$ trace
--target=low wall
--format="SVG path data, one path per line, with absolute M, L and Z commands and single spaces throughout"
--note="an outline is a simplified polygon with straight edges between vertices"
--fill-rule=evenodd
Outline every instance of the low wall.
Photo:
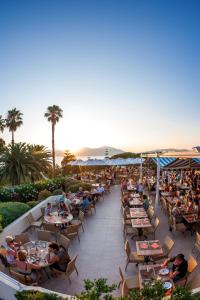
M 38 204 L 38 205 L 34 207 L 26 213 L 21 216 L 9 225 L 6 227 L 5 227 L 3 231 L 0 235 L 0 245 L 5 244 L 5 238 L 7 235 L 11 235 L 14 236 L 23 232 L 27 230 L 30 225 L 26 217 L 31 212 L 33 216 L 34 219 L 37 220 L 42 216 L 41 209 L 39 208 L 43 207 L 47 207 L 46 206 L 49 201 L 52 204 L 54 204 L 57 197 L 58 196 L 51 196 L 46 199 Z
M 43 288 L 37 287 L 29 287 L 22 284 L 17 281 L 16 280 L 1 272 L 0 273 L 0 299 L 3 300 L 16 300 L 15 296 L 16 292 L 26 290 L 35 290 L 40 291 L 45 293 L 49 293 L 56 294 L 64 298 L 69 299 L 75 298 L 68 295 L 55 292 Z

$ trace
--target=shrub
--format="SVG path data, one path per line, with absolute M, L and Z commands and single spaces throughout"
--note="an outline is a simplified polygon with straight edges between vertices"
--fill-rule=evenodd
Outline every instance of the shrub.
M 32 208 L 39 204 L 41 202 L 39 201 L 30 201 L 26 203 L 30 208 Z
M 45 189 L 46 190 L 41 191 L 38 195 L 38 200 L 40 201 L 45 199 L 51 196 L 52 195 L 51 192 Z
M 81 182 L 74 184 L 68 186 L 66 190 L 67 192 L 71 191 L 72 193 L 76 193 L 79 189 L 79 187 L 82 187 L 84 191 L 85 190 L 89 190 L 91 189 L 91 185 L 86 183 L 79 183 Z
M 6 203 L 0 203 L 0 215 L 4 216 L 3 217 L 2 223 L 3 227 L 5 227 L 11 223 L 26 212 L 31 208 L 26 204 L 18 202 L 8 202 Z
M 57 189 L 53 191 L 52 194 L 53 195 L 61 195 L 63 191 L 62 189 Z
M 22 185 L 16 186 L 14 190 L 14 194 L 15 192 L 18 196 L 18 199 L 23 200 L 23 202 L 26 202 L 32 200 L 37 199 L 38 195 L 38 192 L 33 184 L 24 184 Z
M 4 216 L 0 215 L 0 234 L 3 230 L 3 217 Z
M 66 299 L 68 298 L 64 298 L 55 294 L 41 292 L 39 291 L 33 290 L 27 291 L 29 290 L 25 290 L 16 293 L 15 296 L 17 300 L 59 300 Z

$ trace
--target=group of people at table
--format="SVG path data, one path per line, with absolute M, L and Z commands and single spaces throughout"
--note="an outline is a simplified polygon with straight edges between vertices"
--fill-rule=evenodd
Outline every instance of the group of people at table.
M 70 262 L 70 258 L 66 249 L 61 245 L 55 242 L 35 241 L 25 244 L 15 242 L 15 238 L 11 236 L 7 236 L 5 239 L 5 247 L 1 248 L 6 252 L 1 257 L 3 260 L 5 256 L 7 266 L 14 268 L 19 273 L 26 276 L 26 279 L 32 283 L 37 285 L 49 272 L 53 276 L 57 276 L 56 270 L 61 272 L 65 272 L 68 264 Z M 64 218 L 70 214 L 74 216 L 78 215 L 80 210 L 86 212 L 90 203 L 94 203 L 100 195 L 104 194 L 104 187 L 100 184 L 90 191 L 85 191 L 80 187 L 78 191 L 75 195 L 69 193 L 66 195 L 63 191 L 62 195 L 57 196 L 56 202 L 56 206 L 57 214 Z M 51 203 L 48 203 L 44 212 L 44 221 L 46 216 L 51 218 L 54 212 Z M 37 262 L 37 259 L 32 260 L 31 257 L 37 257 L 37 254 L 41 254 L 41 252 L 45 252 L 42 258 L 44 264 Z M 68 225 L 63 222 L 59 226 L 63 229 Z
M 131 210 L 135 210 L 139 212 L 142 209 L 147 212 L 150 207 L 150 202 L 145 192 L 145 188 L 142 183 L 135 184 L 132 179 L 124 179 L 121 184 L 122 196 L 122 202 L 124 211 L 128 208 L 130 214 L 130 218 L 132 226 L 139 229 L 143 226 L 141 222 L 135 222 L 135 220 L 141 221 L 144 217 L 143 215 L 135 214 L 137 215 L 131 214 Z M 188 267 L 188 263 L 183 254 L 179 253 L 178 255 L 174 257 L 168 258 L 163 262 L 159 265 L 158 270 L 159 270 L 158 275 L 167 275 L 169 279 L 173 282 L 171 286 L 179 281 L 184 278 L 187 273 Z M 150 241 L 144 240 L 146 241 L 136 241 L 137 254 L 144 256 L 144 261 L 148 263 L 148 262 L 153 261 L 154 263 L 153 256 L 155 254 L 162 254 L 162 248 L 159 240 Z M 140 234 L 137 236 L 145 236 L 144 234 Z M 148 221 L 151 227 L 151 220 Z M 144 270 L 144 266 L 143 269 L 139 269 L 140 271 Z M 134 224 L 138 224 L 139 225 L 133 226 Z M 148 270 L 148 264 L 147 267 Z M 151 268 L 154 269 L 154 267 Z

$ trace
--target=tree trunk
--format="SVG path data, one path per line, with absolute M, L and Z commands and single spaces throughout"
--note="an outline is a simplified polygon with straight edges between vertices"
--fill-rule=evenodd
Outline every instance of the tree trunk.
M 14 131 L 12 129 L 12 140 L 11 141 L 13 147 L 14 145 Z
M 52 123 L 52 151 L 53 165 L 53 178 L 55 175 L 55 144 L 54 137 L 55 129 L 55 125 L 56 124 Z

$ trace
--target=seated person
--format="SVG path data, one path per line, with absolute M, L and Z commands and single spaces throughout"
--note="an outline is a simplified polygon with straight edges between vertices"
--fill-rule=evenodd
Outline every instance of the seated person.
M 11 236 L 6 236 L 5 240 L 6 242 L 5 248 L 6 250 L 6 259 L 8 264 L 11 265 L 15 265 L 16 262 L 17 252 L 19 246 L 18 244 L 14 242 L 14 238 Z
M 59 205 L 61 201 L 64 201 L 66 196 L 66 193 L 64 192 L 62 192 L 62 194 L 57 196 L 56 201 L 57 204 Z
M 60 215 L 61 214 L 64 215 L 70 213 L 70 208 L 69 210 L 68 206 L 65 205 L 64 201 L 61 201 L 59 205 L 58 211 Z
M 71 200 L 67 197 L 65 197 L 64 202 L 67 207 L 68 207 L 69 211 L 73 210 L 72 209 L 72 204 Z
M 83 199 L 83 200 L 81 204 L 81 209 L 84 211 L 86 211 L 88 208 L 90 204 L 89 200 L 86 194 L 85 196 L 84 194 Z
M 39 273 L 37 271 L 41 269 L 41 267 L 37 264 L 26 262 L 27 258 L 27 251 L 25 250 L 19 250 L 17 255 L 16 264 L 16 268 L 19 273 L 27 276 L 28 279 L 36 284 L 38 284 L 38 281 L 40 277 Z
M 172 214 L 174 217 L 176 221 L 176 223 L 182 223 L 183 221 L 183 219 L 181 209 L 181 202 L 178 200 L 172 210 Z
M 82 198 L 84 193 L 83 190 L 82 186 L 81 188 L 80 186 L 79 189 L 75 196 L 78 198 Z
M 103 194 L 105 191 L 104 187 L 100 184 L 99 185 L 97 188 L 97 192 L 101 194 Z
M 187 273 L 188 268 L 188 264 L 186 260 L 185 259 L 183 254 L 179 254 L 175 257 L 166 259 L 164 263 L 160 266 L 162 267 L 166 267 L 171 262 L 173 263 L 172 267 L 170 270 L 170 277 L 174 282 L 174 283 L 184 278 Z
M 70 258 L 67 252 L 63 246 L 58 246 L 58 244 L 54 242 L 53 242 L 49 244 L 49 257 L 48 261 L 51 265 L 50 266 L 51 269 L 56 269 L 62 272 L 65 272 L 68 264 L 70 262 Z
M 47 207 L 45 209 L 45 214 L 44 212 L 45 216 L 50 216 L 52 212 L 52 210 L 51 203 L 47 203 Z
M 193 203 L 192 200 L 188 200 L 187 209 L 187 213 L 193 213 L 194 211 Z
M 148 210 L 149 206 L 149 201 L 147 195 L 143 195 L 143 206 L 146 211 Z

